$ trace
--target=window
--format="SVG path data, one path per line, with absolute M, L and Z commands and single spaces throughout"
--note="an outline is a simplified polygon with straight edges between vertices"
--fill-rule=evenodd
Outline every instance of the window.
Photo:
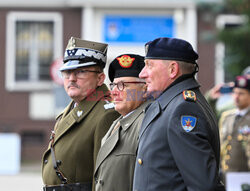
M 224 59 L 226 54 L 227 56 L 228 50 L 224 43 L 217 43 L 216 47 L 216 51 L 215 72 L 215 80 L 216 84 L 222 83 L 225 82 L 229 82 L 234 80 L 234 76 L 231 70 L 233 67 L 226 64 L 224 64 Z M 246 21 L 246 17 L 237 15 L 220 15 L 217 19 L 216 24 L 218 29 L 228 28 L 237 27 L 241 25 Z M 242 63 L 238 63 L 238 66 L 234 66 L 235 67 L 239 67 L 239 65 Z
M 10 12 L 7 17 L 7 27 L 6 72 L 6 88 L 10 91 L 24 91 L 41 90 L 50 89 L 52 85 L 50 74 L 50 64 L 56 59 L 62 56 L 62 19 L 61 15 L 57 13 L 19 12 Z

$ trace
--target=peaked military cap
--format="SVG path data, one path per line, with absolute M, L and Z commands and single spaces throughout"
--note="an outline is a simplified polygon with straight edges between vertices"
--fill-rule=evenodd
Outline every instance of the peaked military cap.
M 145 65 L 144 61 L 144 57 L 139 55 L 133 54 L 123 54 L 119 56 L 118 56 L 110 63 L 109 70 L 109 78 L 111 82 L 115 79 L 113 78 L 124 77 L 139 77 L 139 74 Z
M 71 37 L 66 48 L 64 56 L 64 64 L 60 69 L 60 71 L 66 70 L 70 70 L 75 69 L 81 67 L 96 65 L 98 65 L 104 68 L 106 63 L 106 57 L 108 44 L 91 41 L 83 40 L 78 38 L 72 37 Z
M 198 55 L 193 49 L 192 45 L 188 42 L 184 40 L 175 38 L 160 37 L 152 41 L 150 41 L 145 44 L 145 48 L 146 54 L 145 59 L 152 59 L 171 60 L 184 61 L 190 63 L 196 64 L 196 60 L 198 59 Z
M 250 90 L 250 78 L 249 78 L 246 76 L 237 76 L 235 79 L 234 87 L 241 88 L 245 89 Z

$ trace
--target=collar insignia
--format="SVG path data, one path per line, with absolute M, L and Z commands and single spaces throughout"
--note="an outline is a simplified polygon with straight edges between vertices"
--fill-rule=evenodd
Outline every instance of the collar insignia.
M 192 116 L 181 116 L 181 120 L 182 128 L 187 132 L 189 132 L 193 130 L 196 124 L 197 118 Z
M 111 103 L 106 103 L 104 106 L 105 110 L 114 108 L 114 106 L 115 106 L 113 102 L 109 102 Z
M 77 111 L 77 116 L 80 117 L 82 115 L 83 111 Z
M 119 62 L 120 66 L 124 68 L 128 68 L 132 66 L 132 64 L 135 59 L 136 58 L 131 58 L 131 57 L 127 55 L 123 55 L 122 57 L 118 57 L 117 59 Z
M 196 96 L 195 92 L 194 92 L 190 90 L 184 90 L 183 92 L 183 96 L 184 100 L 188 101 L 192 101 L 195 102 L 196 100 Z

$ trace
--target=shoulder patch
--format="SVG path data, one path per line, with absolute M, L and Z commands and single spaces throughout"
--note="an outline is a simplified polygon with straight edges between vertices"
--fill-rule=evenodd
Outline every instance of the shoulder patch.
M 181 124 L 183 129 L 187 132 L 189 132 L 193 130 L 196 125 L 197 118 L 193 116 L 181 116 Z
M 195 92 L 194 92 L 190 90 L 184 90 L 183 92 L 183 96 L 184 100 L 188 101 L 192 101 L 195 102 L 196 100 L 196 96 Z

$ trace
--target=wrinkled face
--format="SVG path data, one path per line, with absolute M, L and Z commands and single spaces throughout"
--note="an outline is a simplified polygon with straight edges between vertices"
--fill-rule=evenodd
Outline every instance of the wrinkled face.
M 64 87 L 69 97 L 70 97 L 77 103 L 79 103 L 93 92 L 97 87 L 102 85 L 105 78 L 105 76 L 103 72 L 102 73 L 90 72 L 91 71 L 97 71 L 97 68 L 92 66 L 93 67 L 88 67 L 80 68 L 73 70 L 66 71 L 68 76 L 66 79 L 64 76 Z
M 111 93 L 115 106 L 115 110 L 119 112 L 120 114 L 124 116 L 135 109 L 144 102 L 143 98 L 143 94 L 144 94 L 146 89 L 146 85 L 144 81 L 138 78 L 134 77 L 118 77 L 120 78 L 115 78 L 113 82 L 115 84 L 122 82 L 124 83 L 124 88 L 123 90 L 119 90 L 116 84 L 111 91 Z M 141 83 L 132 83 L 134 82 L 143 82 Z M 132 82 L 130 83 L 125 83 L 127 82 Z
M 156 97 L 170 85 L 171 81 L 168 74 L 169 69 L 168 65 L 169 65 L 167 61 L 166 60 L 162 60 L 146 59 L 145 62 L 145 66 L 141 72 L 140 71 L 139 77 L 145 80 L 147 84 L 147 91 L 149 92 L 155 97 L 154 95 L 156 95 Z
M 240 88 L 234 88 L 233 91 L 233 96 L 235 104 L 240 110 L 244 109 L 250 106 L 250 91 L 246 89 Z

